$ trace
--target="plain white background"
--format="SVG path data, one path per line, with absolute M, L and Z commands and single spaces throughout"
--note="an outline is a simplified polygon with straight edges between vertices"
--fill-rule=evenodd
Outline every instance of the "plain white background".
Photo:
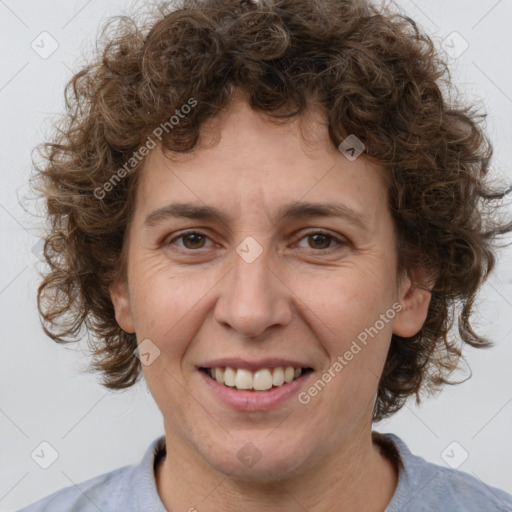
M 127 464 L 137 463 L 150 442 L 163 433 L 162 417 L 143 383 L 121 393 L 103 389 L 93 375 L 83 374 L 86 344 L 59 346 L 44 335 L 39 322 L 36 305 L 39 261 L 36 248 L 38 219 L 25 211 L 35 212 L 35 204 L 27 198 L 32 148 L 43 140 L 54 115 L 63 111 L 63 87 L 95 40 L 97 30 L 104 17 L 124 13 L 130 6 L 130 1 L 58 1 L 0 0 L 0 104 L 1 108 L 0 165 L 0 306 L 2 325 L 0 369 L 0 512 L 16 509 L 54 491 Z M 454 465 L 492 485 L 512 493 L 512 380 L 511 375 L 512 341 L 511 251 L 502 251 L 497 270 L 480 295 L 477 329 L 495 340 L 497 346 L 487 351 L 471 349 L 464 352 L 474 376 L 462 385 L 446 388 L 439 397 L 425 400 L 419 408 L 411 401 L 397 416 L 376 426 L 376 430 L 395 433 L 403 438 L 413 452 L 439 465 Z M 495 146 L 495 169 L 501 179 L 512 179 L 512 61 L 511 0 L 424 0 L 420 2 L 400 0 L 398 5 L 432 35 L 437 44 L 450 54 L 451 69 L 459 89 L 469 101 L 478 103 L 488 114 L 488 129 Z M 58 457 L 48 469 L 42 469 L 30 456 L 45 441 L 56 450 Z

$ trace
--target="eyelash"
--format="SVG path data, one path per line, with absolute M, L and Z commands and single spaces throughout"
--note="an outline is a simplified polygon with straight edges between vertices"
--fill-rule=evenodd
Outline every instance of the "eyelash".
M 320 230 L 315 230 L 305 234 L 298 240 L 299 242 L 304 239 L 316 235 L 322 235 L 328 238 L 332 241 L 336 242 L 336 245 L 325 249 L 310 249 L 316 252 L 331 252 L 332 249 L 339 250 L 349 244 L 348 240 L 343 240 L 335 236 L 328 232 Z M 198 235 L 206 239 L 209 239 L 208 235 L 205 234 L 199 231 L 188 231 L 182 233 L 178 236 L 174 238 L 164 245 L 169 245 L 174 244 L 175 241 L 186 237 L 192 235 Z M 196 252 L 206 248 L 202 247 L 197 249 L 190 249 L 182 247 L 178 247 L 182 250 L 188 252 Z

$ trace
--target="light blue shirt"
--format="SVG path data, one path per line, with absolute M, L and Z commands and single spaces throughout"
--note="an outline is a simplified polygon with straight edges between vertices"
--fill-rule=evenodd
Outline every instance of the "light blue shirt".
M 381 434 L 381 439 L 395 447 L 400 459 L 399 481 L 392 499 L 384 512 L 512 512 L 512 495 L 502 490 L 487 485 L 470 474 L 429 463 L 425 459 L 412 454 L 404 442 L 395 434 Z M 162 436 L 153 441 L 138 464 L 126 466 L 57 491 L 17 512 L 128 512 L 134 511 L 149 512 L 167 512 L 160 499 L 156 486 L 154 472 L 155 456 L 165 448 L 165 437 Z

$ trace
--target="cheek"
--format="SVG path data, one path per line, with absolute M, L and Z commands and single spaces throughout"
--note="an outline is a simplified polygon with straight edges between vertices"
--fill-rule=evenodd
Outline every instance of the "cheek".
M 327 277 L 315 280 L 316 286 L 303 287 L 303 293 L 308 293 L 307 307 L 312 311 L 304 310 L 317 338 L 328 358 L 322 372 L 334 374 L 332 384 L 328 384 L 330 390 L 324 397 L 328 404 L 327 409 L 337 411 L 341 414 L 358 414 L 357 409 L 362 408 L 366 414 L 370 414 L 378 385 L 378 377 L 382 371 L 391 338 L 394 312 L 392 308 L 393 300 L 393 289 L 390 284 L 391 276 L 381 271 L 377 272 L 369 266 L 364 268 L 352 266 L 337 270 Z
M 337 269 L 323 276 L 315 276 L 315 279 L 303 278 L 299 280 L 296 288 L 297 296 L 304 298 L 303 302 L 314 314 L 311 319 L 324 335 L 323 338 L 334 339 L 336 344 L 345 344 L 350 340 L 356 338 L 359 333 L 372 326 L 379 320 L 380 315 L 391 309 L 393 302 L 393 289 L 389 275 L 380 272 L 376 272 L 369 267 L 359 268 L 352 265 L 343 268 Z
M 208 270 L 188 269 L 174 265 L 160 255 L 154 258 L 150 255 L 133 261 L 131 287 L 133 291 L 131 298 L 136 331 L 139 341 L 148 338 L 157 346 L 161 354 L 152 365 L 144 369 L 149 373 L 159 373 L 166 367 L 184 365 L 187 361 L 187 352 L 191 347 L 213 306 L 216 288 L 222 276 Z

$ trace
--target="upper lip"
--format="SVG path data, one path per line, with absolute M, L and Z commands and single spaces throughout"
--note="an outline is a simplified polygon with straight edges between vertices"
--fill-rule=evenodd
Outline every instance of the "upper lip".
M 202 364 L 198 365 L 201 368 L 229 367 L 246 369 L 252 371 L 264 368 L 286 367 L 301 368 L 311 368 L 311 365 L 293 360 L 281 358 L 267 358 L 256 361 L 252 361 L 241 358 L 220 358 L 208 361 L 207 361 Z

